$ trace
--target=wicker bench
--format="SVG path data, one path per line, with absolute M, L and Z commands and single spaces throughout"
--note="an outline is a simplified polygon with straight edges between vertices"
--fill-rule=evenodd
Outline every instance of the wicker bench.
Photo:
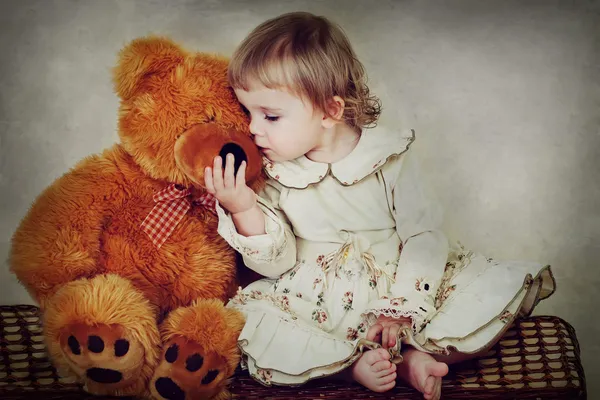
M 520 320 L 511 327 L 497 345 L 484 357 L 452 366 L 451 372 L 444 380 L 443 399 L 586 399 L 585 379 L 580 360 L 580 351 L 575 332 L 571 325 L 557 317 L 538 316 Z M 78 384 L 58 376 L 48 359 L 43 341 L 38 307 L 26 305 L 13 306 L 0 306 L 0 399 L 8 400 L 25 399 L 101 399 L 84 393 Z M 300 388 L 265 388 L 240 371 L 232 382 L 231 388 L 234 398 L 247 399 L 378 399 L 423 399 L 417 392 L 407 387 L 399 385 L 393 391 L 383 394 L 372 393 L 357 385 L 346 385 L 325 381 L 315 381 Z

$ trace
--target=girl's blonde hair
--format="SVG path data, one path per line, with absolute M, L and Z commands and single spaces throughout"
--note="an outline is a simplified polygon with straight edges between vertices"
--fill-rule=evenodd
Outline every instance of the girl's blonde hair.
M 367 77 L 363 65 L 358 59 L 342 28 L 323 17 L 304 12 L 293 12 L 266 21 L 258 26 L 246 37 L 235 51 L 230 61 L 228 72 L 229 81 L 232 87 L 248 90 L 250 82 L 258 82 L 268 88 L 285 88 L 294 94 L 311 101 L 312 105 L 329 114 L 329 103 L 335 95 L 341 97 L 345 103 L 345 108 L 342 118 L 348 125 L 359 129 L 376 124 L 381 112 L 381 104 L 379 99 L 371 94 L 366 84 Z

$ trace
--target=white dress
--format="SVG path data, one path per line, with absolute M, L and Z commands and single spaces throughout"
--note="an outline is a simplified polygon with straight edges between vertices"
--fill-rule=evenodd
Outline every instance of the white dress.
M 378 127 L 364 132 L 354 150 L 342 160 L 332 164 L 316 163 L 305 157 L 282 163 L 265 162 L 265 170 L 271 178 L 258 200 L 266 216 L 266 234 L 252 237 L 239 236 L 228 214 L 217 204 L 220 235 L 243 256 L 246 265 L 266 277 L 241 290 L 227 305 L 242 311 L 248 318 L 238 340 L 244 358 L 242 364 L 254 378 L 266 385 L 299 385 L 309 380 L 335 374 L 352 364 L 366 350 L 380 346 L 365 339 L 366 332 L 380 315 L 413 317 L 413 326 L 398 335 L 402 342 L 427 352 L 445 354 L 452 352 L 473 353 L 485 349 L 500 337 L 516 317 L 529 314 L 538 301 L 552 295 L 555 284 L 549 266 L 528 262 L 495 261 L 450 242 L 440 230 L 441 211 L 422 185 L 416 156 L 409 149 L 415 138 L 413 131 L 399 132 Z M 395 362 L 401 362 L 400 341 L 396 348 L 390 350 Z

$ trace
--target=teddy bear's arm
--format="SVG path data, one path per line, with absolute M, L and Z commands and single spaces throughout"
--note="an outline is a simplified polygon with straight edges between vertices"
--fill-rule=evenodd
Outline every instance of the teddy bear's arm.
M 89 277 L 97 271 L 100 254 L 100 235 L 104 221 L 123 196 L 123 190 L 117 190 L 119 173 L 114 163 L 107 159 L 99 156 L 86 158 L 70 171 L 55 181 L 39 195 L 18 227 L 12 239 L 12 247 L 9 261 L 11 270 L 32 295 L 40 304 L 62 284 L 83 277 Z

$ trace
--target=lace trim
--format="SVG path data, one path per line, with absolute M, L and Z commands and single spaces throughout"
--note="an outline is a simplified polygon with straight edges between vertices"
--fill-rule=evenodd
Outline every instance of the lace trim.
M 367 325 L 367 329 L 374 325 L 380 316 L 384 316 L 392 318 L 399 318 L 406 317 L 411 318 L 411 328 L 413 335 L 416 335 L 420 329 L 424 326 L 423 321 L 424 319 L 419 312 L 412 310 L 402 310 L 395 308 L 380 308 L 376 309 L 367 309 L 362 314 L 363 320 Z

